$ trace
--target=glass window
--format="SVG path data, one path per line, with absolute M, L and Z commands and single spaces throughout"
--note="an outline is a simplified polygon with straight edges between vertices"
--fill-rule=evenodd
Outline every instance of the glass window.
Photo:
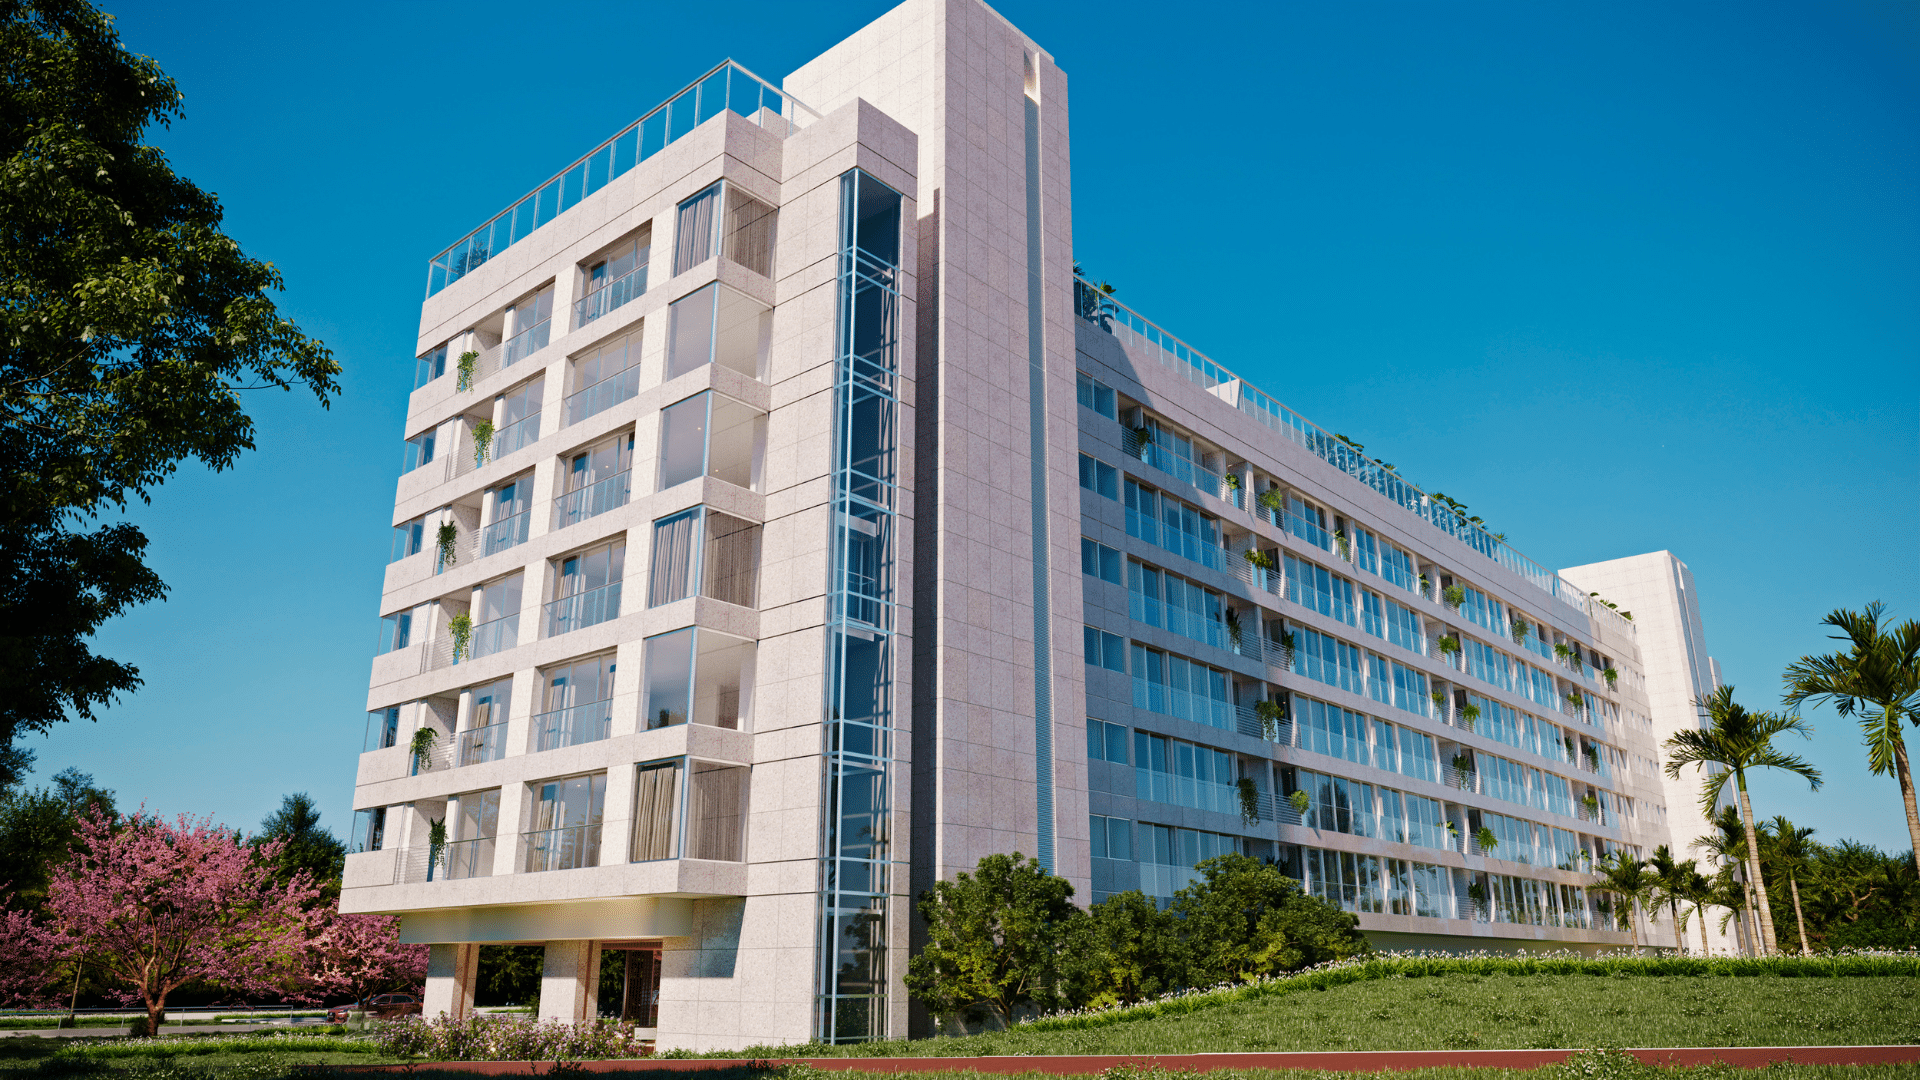
M 756 379 L 766 379 L 771 333 L 771 309 L 733 290 L 714 282 L 675 301 L 670 307 L 666 378 L 670 380 L 709 363 L 719 364 Z
M 648 638 L 645 643 L 644 715 L 647 729 L 652 729 L 687 723 L 692 684 L 693 628 L 684 629 Z
M 390 556 L 390 563 L 399 561 L 424 550 L 425 528 L 426 523 L 424 516 L 394 526 Z
M 1126 643 L 1124 638 L 1087 625 L 1084 629 L 1084 657 L 1087 664 L 1118 672 L 1124 672 Z
M 1082 569 L 1084 573 L 1114 584 L 1121 584 L 1121 557 L 1119 551 L 1088 538 L 1082 537 Z
M 369 752 L 394 746 L 398 740 L 400 706 L 392 706 L 387 708 L 370 711 L 368 715 L 368 728 L 362 752 Z
M 356 810 L 353 832 L 349 839 L 348 848 L 349 853 L 377 851 L 383 849 L 386 806 Z
M 728 184 L 725 234 L 722 245 L 722 254 L 744 268 L 769 278 L 772 274 L 775 238 L 776 211 L 770 206 L 748 195 L 737 186 Z
M 406 474 L 433 461 L 435 449 L 435 430 L 431 430 L 406 441 L 401 474 Z
M 710 630 L 700 631 L 690 627 L 646 639 L 643 713 L 648 730 L 691 722 L 732 729 L 741 729 L 751 714 L 756 643 Z
M 547 669 L 545 709 L 533 718 L 537 751 L 596 741 L 606 738 L 610 732 L 610 707 L 616 673 L 615 654 L 607 653 Z
M 1088 753 L 1090 760 L 1103 760 L 1123 765 L 1127 763 L 1127 727 L 1089 718 L 1087 724 Z
M 673 274 L 678 275 L 714 256 L 715 222 L 719 207 L 722 185 L 715 183 L 677 206 Z
M 631 493 L 631 466 L 633 450 L 633 435 L 627 434 L 607 440 L 588 450 L 573 455 L 567 463 L 564 484 L 565 493 L 555 501 L 555 530 L 627 504 Z
M 640 336 L 636 333 L 615 338 L 574 358 L 572 362 L 572 384 L 574 389 L 566 401 L 566 425 L 574 424 L 631 399 L 637 395 L 640 375 Z
M 680 776 L 681 766 L 678 760 L 638 766 L 634 818 L 635 822 L 631 859 L 636 862 L 652 861 L 677 857 L 677 831 L 675 826 L 679 816 Z
M 1085 454 L 1079 456 L 1079 478 L 1081 487 L 1094 492 L 1103 497 L 1115 500 L 1118 496 L 1117 484 L 1118 480 L 1117 469 L 1111 465 Z
M 695 761 L 693 765 L 688 816 L 689 828 L 687 857 L 723 861 L 743 861 L 744 855 L 750 772 L 750 768 Z
M 694 554 L 702 509 L 697 507 L 654 522 L 648 605 L 653 607 L 687 598 L 694 594 L 698 569 Z
M 705 392 L 667 407 L 661 413 L 660 490 L 664 490 L 706 474 L 749 490 L 758 490 L 765 439 L 765 415 L 735 400 L 710 392 Z
M 600 830 L 603 821 L 606 774 L 602 772 L 538 783 L 532 831 L 529 836 L 526 871 L 533 872 L 575 868 L 598 865 Z
M 1109 419 L 1117 419 L 1117 403 L 1114 391 L 1101 381 L 1085 372 L 1077 372 L 1077 399 L 1079 404 Z
M 619 617 L 626 544 L 623 538 L 561 559 L 556 566 L 555 599 L 548 605 L 547 636 L 554 636 Z
M 416 389 L 445 374 L 448 354 L 448 343 L 443 343 L 417 359 L 416 366 L 416 376 L 414 387 Z
M 384 617 L 381 624 L 381 631 L 377 654 L 382 654 L 406 648 L 410 643 L 412 612 L 408 610 Z

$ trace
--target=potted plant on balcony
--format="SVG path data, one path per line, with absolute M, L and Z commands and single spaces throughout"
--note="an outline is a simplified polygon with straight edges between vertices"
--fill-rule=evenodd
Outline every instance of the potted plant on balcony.
M 1443 820 L 1443 825 L 1451 844 L 1457 844 L 1459 837 L 1458 829 L 1456 824 L 1451 818 Z
M 1250 565 L 1270 573 L 1277 571 L 1277 560 L 1271 552 L 1265 552 L 1250 546 L 1243 552 L 1243 556 Z
M 1470 883 L 1467 891 L 1470 900 L 1478 905 L 1485 905 L 1487 901 L 1487 890 L 1482 881 L 1475 879 Z
M 471 389 L 479 355 L 477 351 L 469 350 L 461 353 L 457 360 L 457 390 L 464 392 Z
M 1599 801 L 1594 794 L 1590 793 L 1582 798 L 1581 805 L 1586 811 L 1587 819 L 1597 821 L 1599 817 Z
M 1254 711 L 1260 722 L 1262 735 L 1267 741 L 1278 741 L 1281 725 L 1285 717 L 1285 708 L 1281 702 L 1273 700 L 1264 700 L 1255 703 Z
M 1423 596 L 1430 598 L 1431 594 L 1430 589 L 1430 582 L 1428 576 L 1423 573 L 1418 575 L 1417 581 L 1418 587 L 1418 592 Z
M 1460 715 L 1464 726 L 1469 732 L 1474 731 L 1476 722 L 1482 712 L 1477 705 L 1469 703 L 1461 708 Z
M 1281 667 L 1290 668 L 1293 660 L 1295 647 L 1295 636 L 1291 631 L 1283 630 L 1279 633 L 1277 640 L 1282 654 Z
M 1465 599 L 1465 591 L 1463 587 L 1458 585 L 1452 585 L 1445 588 L 1442 592 L 1443 602 L 1448 609 L 1458 609 Z
M 1233 649 L 1237 652 L 1241 647 L 1243 639 L 1243 633 L 1238 611 L 1231 607 L 1226 607 L 1224 615 L 1224 619 L 1228 638 Z
M 422 724 L 413 734 L 409 743 L 409 748 L 415 772 L 431 769 L 438 738 L 438 730 L 429 725 Z
M 1451 763 L 1454 774 L 1454 785 L 1464 790 L 1471 790 L 1474 767 L 1472 758 L 1464 752 L 1452 756 Z
M 448 627 L 452 643 L 453 659 L 457 663 L 468 658 L 474 628 L 470 615 L 464 612 L 454 616 L 449 620 Z
M 1442 654 L 1451 660 L 1461 652 L 1462 648 L 1459 636 L 1449 634 L 1439 637 L 1435 644 Z
M 1610 665 L 1601 670 L 1600 674 L 1610 690 L 1617 690 L 1617 681 L 1619 677 L 1619 673 L 1617 669 Z
M 1256 825 L 1259 821 L 1259 807 L 1258 790 L 1252 778 L 1242 776 L 1236 783 L 1241 816 L 1247 825 Z
M 1229 489 L 1236 491 L 1241 488 L 1242 482 L 1241 478 L 1237 473 L 1228 472 L 1222 476 L 1224 485 Z
M 1436 716 L 1444 718 L 1447 710 L 1447 698 L 1445 692 L 1438 690 L 1431 691 L 1430 697 L 1435 709 Z
M 1576 688 L 1568 691 L 1564 699 L 1565 703 L 1572 709 L 1576 711 L 1582 710 L 1585 705 L 1585 699 L 1581 692 Z
M 1256 501 L 1259 507 L 1277 516 L 1283 510 L 1283 500 L 1279 487 L 1270 487 L 1258 494 Z
M 1346 561 L 1352 562 L 1351 543 L 1342 530 L 1335 530 L 1333 535 L 1337 550 L 1340 558 Z
M 1304 823 L 1311 804 L 1311 798 L 1305 789 L 1297 789 L 1288 795 L 1289 801 Z
M 1474 833 L 1474 841 L 1481 854 L 1491 854 L 1498 848 L 1499 842 L 1495 833 L 1488 827 L 1483 825 Z
M 491 443 L 496 430 L 490 419 L 482 419 L 473 426 L 472 433 L 475 455 L 475 467 L 478 468 L 486 463 L 490 456 Z
M 1515 616 L 1511 618 L 1511 630 L 1512 638 L 1516 645 L 1523 645 L 1531 632 L 1531 624 L 1526 619 Z
M 1141 426 L 1128 429 L 1135 442 L 1135 453 L 1142 461 L 1146 460 L 1148 453 L 1148 448 L 1153 444 L 1153 431 L 1151 427 Z
M 457 558 L 458 528 L 452 521 L 439 524 L 436 534 L 439 561 L 442 569 L 456 565 Z

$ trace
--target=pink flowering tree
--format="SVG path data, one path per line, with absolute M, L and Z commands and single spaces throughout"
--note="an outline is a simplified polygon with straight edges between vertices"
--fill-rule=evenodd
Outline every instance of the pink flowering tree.
M 51 945 L 63 959 L 79 959 L 120 987 L 124 998 L 144 1004 L 149 1032 L 163 1023 L 167 995 L 189 981 L 202 980 L 240 992 L 281 992 L 299 973 L 312 918 L 304 906 L 319 893 L 304 871 L 278 884 L 271 868 L 281 845 L 276 841 L 249 847 L 230 831 L 183 814 L 171 823 L 143 811 L 118 822 L 94 808 L 78 819 L 72 856 L 52 873 L 45 910 Z
M 6 911 L 0 918 L 0 1005 L 29 1007 L 44 1005 L 53 995 L 50 988 L 55 976 L 55 962 L 48 935 L 35 925 L 23 911 Z
M 318 932 L 308 946 L 303 983 L 312 991 L 325 995 L 345 995 L 357 1002 L 377 993 L 417 986 L 426 978 L 430 946 L 401 944 L 398 937 L 399 919 L 389 916 L 361 914 L 327 914 L 317 924 Z

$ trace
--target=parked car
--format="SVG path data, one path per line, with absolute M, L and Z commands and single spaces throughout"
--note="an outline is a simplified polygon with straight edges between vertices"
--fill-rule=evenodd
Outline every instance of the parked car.
M 402 1016 L 422 1014 L 422 1005 L 418 998 L 408 994 L 384 994 L 374 996 L 364 1001 L 335 1007 L 327 1013 L 327 1023 L 344 1023 L 352 1012 L 363 1011 L 369 1019 L 390 1019 Z

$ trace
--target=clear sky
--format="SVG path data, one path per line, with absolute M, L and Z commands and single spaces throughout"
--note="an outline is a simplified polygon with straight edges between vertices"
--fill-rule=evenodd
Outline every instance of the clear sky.
M 1325 427 L 1361 440 L 1418 482 L 1459 498 L 1536 560 L 1563 567 L 1666 547 L 1694 568 L 1711 652 L 1750 707 L 1773 707 L 1784 663 L 1827 644 L 1816 624 L 1829 609 L 1884 599 L 1897 615 L 1920 618 L 1920 7 L 1893 3 L 1459 3 L 1063 4 L 1008 0 L 999 10 L 1053 53 L 1071 79 L 1076 256 L 1138 309 Z M 330 412 L 296 396 L 256 395 L 260 449 L 224 475 L 187 467 L 136 515 L 173 597 L 114 623 L 98 645 L 141 668 L 147 685 L 103 717 L 26 741 L 41 754 L 37 780 L 78 765 L 134 803 L 252 826 L 289 791 L 309 790 L 336 831 L 347 823 L 427 258 L 728 55 L 773 81 L 889 7 L 885 1 L 837 4 L 256 4 L 134 0 L 111 5 L 129 48 L 155 56 L 186 92 L 186 118 L 155 137 L 180 171 L 223 198 L 232 236 L 287 275 L 283 309 L 334 348 L 346 371 Z M 1852 725 L 1824 712 L 1807 753 L 1827 774 L 1826 790 L 1761 778 L 1756 809 L 1901 851 L 1908 847 L 1893 780 L 1868 776 Z

